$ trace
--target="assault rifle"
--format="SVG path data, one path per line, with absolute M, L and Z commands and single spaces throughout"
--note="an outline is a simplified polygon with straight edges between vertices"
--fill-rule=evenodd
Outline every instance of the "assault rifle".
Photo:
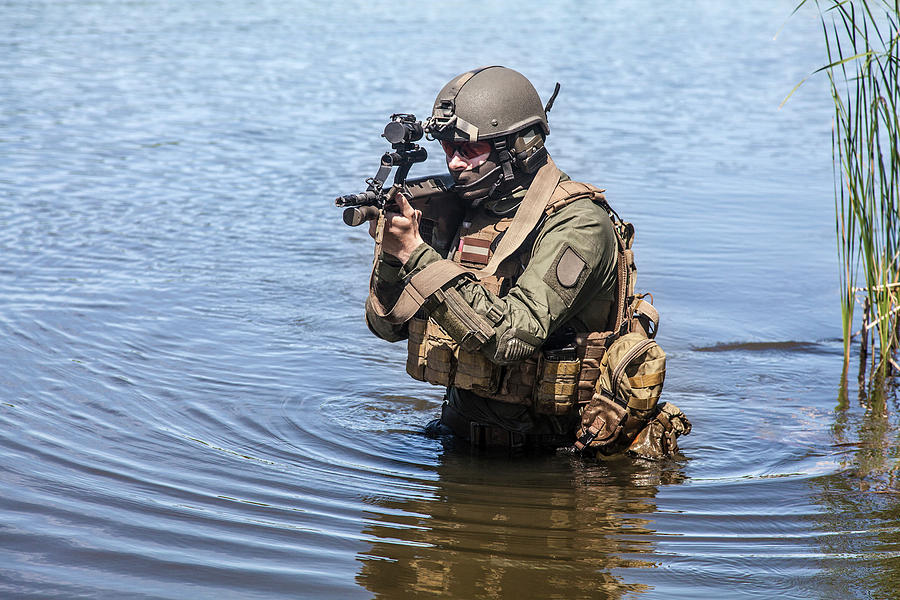
M 423 125 L 412 114 L 393 114 L 382 135 L 392 145 L 392 151 L 383 153 L 376 176 L 366 179 L 367 188 L 364 192 L 341 196 L 335 199 L 335 206 L 344 208 L 343 219 L 346 224 L 354 227 L 378 218 L 384 210 L 398 210 L 394 196 L 401 192 L 414 208 L 423 212 L 419 228 L 422 239 L 445 256 L 462 215 L 462 207 L 455 195 L 449 190 L 454 182 L 449 174 L 407 179 L 411 166 L 427 159 L 427 151 L 415 143 L 424 136 Z M 386 181 L 394 167 L 398 167 L 389 189 L 384 187 Z

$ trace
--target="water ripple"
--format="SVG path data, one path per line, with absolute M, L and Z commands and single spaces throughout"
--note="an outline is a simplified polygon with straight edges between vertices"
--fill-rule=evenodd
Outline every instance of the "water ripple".
M 621 1 L 603 11 L 571 2 L 542 5 L 540 28 L 530 6 L 485 5 L 474 21 L 469 7 L 401 2 L 392 10 L 408 17 L 401 42 L 416 51 L 397 54 L 397 23 L 377 5 L 358 1 L 329 6 L 308 2 L 25 2 L 2 2 L 0 114 L 0 382 L 5 392 L 0 402 L 0 596 L 15 598 L 448 598 L 743 597 L 890 597 L 900 529 L 896 516 L 897 406 L 884 399 L 842 396 L 837 385 L 841 367 L 832 261 L 831 184 L 827 89 L 811 81 L 782 112 L 774 110 L 789 89 L 821 62 L 818 23 L 798 15 L 774 44 L 771 39 L 792 8 L 774 1 L 736 7 L 701 1 L 664 14 Z M 371 337 L 361 316 L 372 252 L 366 231 L 344 227 L 331 199 L 360 189 L 377 168 L 383 119 L 395 111 L 427 111 L 440 85 L 464 68 L 438 32 L 449 22 L 465 23 L 487 64 L 517 62 L 546 98 L 556 80 L 564 85 L 551 117 L 550 152 L 571 175 L 608 187 L 608 198 L 638 228 L 639 287 L 652 290 L 664 319 L 659 339 L 669 356 L 665 396 L 689 414 L 695 433 L 681 441 L 684 457 L 663 464 L 617 459 L 592 464 L 571 455 L 480 454 L 423 435 L 422 426 L 440 412 L 441 390 L 402 378 L 406 349 Z M 434 151 L 420 173 L 442 171 L 440 153 Z M 392 55 L 374 72 L 366 59 Z

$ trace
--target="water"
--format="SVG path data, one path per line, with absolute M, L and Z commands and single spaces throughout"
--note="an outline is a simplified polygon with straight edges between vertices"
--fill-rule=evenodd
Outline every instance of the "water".
M 900 551 L 896 401 L 839 396 L 841 358 L 833 220 L 829 101 L 824 80 L 812 79 L 779 111 L 778 105 L 796 83 L 824 61 L 820 27 L 811 11 L 789 18 L 793 2 L 546 3 L 471 5 L 280 2 L 26 1 L 0 1 L 0 403 L 0 598 L 696 598 L 884 598 L 895 597 Z M 557 79 L 564 85 L 551 116 L 550 153 L 569 175 L 607 188 L 611 203 L 637 226 L 638 287 L 652 291 L 663 318 L 659 340 L 670 356 L 665 397 L 687 411 L 696 429 L 682 443 L 684 459 L 668 463 L 586 463 L 568 456 L 477 456 L 423 437 L 420 429 L 438 410 L 441 391 L 403 377 L 404 348 L 372 338 L 361 317 L 372 248 L 365 233 L 342 225 L 333 197 L 361 190 L 385 146 L 378 135 L 391 112 L 427 113 L 437 89 L 458 72 L 481 64 L 505 64 L 526 73 L 546 100 Z M 435 152 L 418 174 L 442 170 Z

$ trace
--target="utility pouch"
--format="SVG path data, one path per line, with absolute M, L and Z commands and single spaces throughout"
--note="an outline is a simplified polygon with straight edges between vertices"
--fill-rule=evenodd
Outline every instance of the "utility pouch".
M 435 385 L 446 386 L 451 384 L 455 368 L 455 354 L 457 346 L 454 340 L 442 330 L 440 326 L 432 320 L 415 317 L 409 320 L 408 354 L 406 368 L 408 374 L 415 379 L 428 382 Z
M 498 391 L 500 380 L 500 367 L 492 362 L 480 352 L 471 352 L 464 350 L 460 347 L 457 352 L 457 361 L 456 372 L 452 384 L 461 388 L 470 390 L 481 395 L 492 395 Z
M 408 374 L 418 380 L 441 386 L 454 385 L 487 396 L 497 393 L 500 386 L 500 368 L 478 352 L 470 352 L 463 349 L 434 320 L 415 317 L 409 321 L 408 351 L 406 368 Z
M 425 364 L 426 354 L 425 333 L 428 321 L 429 320 L 415 317 L 408 321 L 408 350 L 406 366 L 407 373 L 416 380 L 425 381 Z
M 595 450 L 605 454 L 611 453 L 620 437 L 623 431 L 628 415 L 627 409 L 603 393 L 596 393 L 589 404 L 583 409 L 581 425 L 576 434 L 575 448 L 580 451 Z
M 600 360 L 599 374 L 591 400 L 582 410 L 582 424 L 577 434 L 576 447 L 580 450 L 596 450 L 604 454 L 611 454 L 625 449 L 642 428 L 657 412 L 657 403 L 661 393 L 665 376 L 666 355 L 656 342 L 639 332 L 632 332 L 614 339 Z
M 540 366 L 539 371 L 540 375 L 536 383 L 535 400 L 535 411 L 540 414 L 563 415 L 569 412 L 574 406 L 576 401 L 578 380 L 581 362 L 577 357 L 573 345 L 570 349 L 550 350 L 543 353 L 539 362 Z
M 616 399 L 626 406 L 635 417 L 646 421 L 655 413 L 658 400 L 662 392 L 666 369 L 666 355 L 655 341 L 638 332 L 632 332 L 620 337 L 613 342 L 601 360 L 600 376 L 596 384 L 596 390 Z
M 456 342 L 433 320 L 429 319 L 426 326 L 425 337 L 425 366 L 424 373 L 425 381 L 435 385 L 446 386 L 452 383 L 455 364 L 455 353 L 457 346 Z
M 538 360 L 533 355 L 522 361 L 501 368 L 502 373 L 500 391 L 491 398 L 506 403 L 527 405 L 531 404 L 537 376 Z

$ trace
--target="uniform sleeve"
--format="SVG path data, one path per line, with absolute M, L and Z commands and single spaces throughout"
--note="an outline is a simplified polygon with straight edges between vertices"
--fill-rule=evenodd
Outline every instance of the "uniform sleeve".
M 399 275 L 402 265 L 398 259 L 382 252 L 375 265 L 372 282 L 374 286 L 375 295 L 382 305 L 388 309 L 394 305 L 401 293 L 405 283 Z M 399 341 L 408 338 L 408 329 L 406 324 L 395 325 L 379 317 L 375 311 L 370 297 L 368 296 L 365 307 L 365 319 L 370 330 L 377 336 L 390 342 Z
M 467 350 L 481 352 L 496 364 L 507 364 L 524 359 L 541 346 L 550 334 L 593 299 L 613 300 L 615 296 L 616 274 L 616 241 L 610 220 L 601 207 L 587 199 L 572 203 L 548 218 L 537 237 L 527 266 L 514 287 L 503 298 L 493 294 L 475 281 L 461 278 L 425 306 L 429 314 L 444 330 Z M 399 276 L 411 275 L 442 257 L 429 248 L 415 253 L 400 271 Z

